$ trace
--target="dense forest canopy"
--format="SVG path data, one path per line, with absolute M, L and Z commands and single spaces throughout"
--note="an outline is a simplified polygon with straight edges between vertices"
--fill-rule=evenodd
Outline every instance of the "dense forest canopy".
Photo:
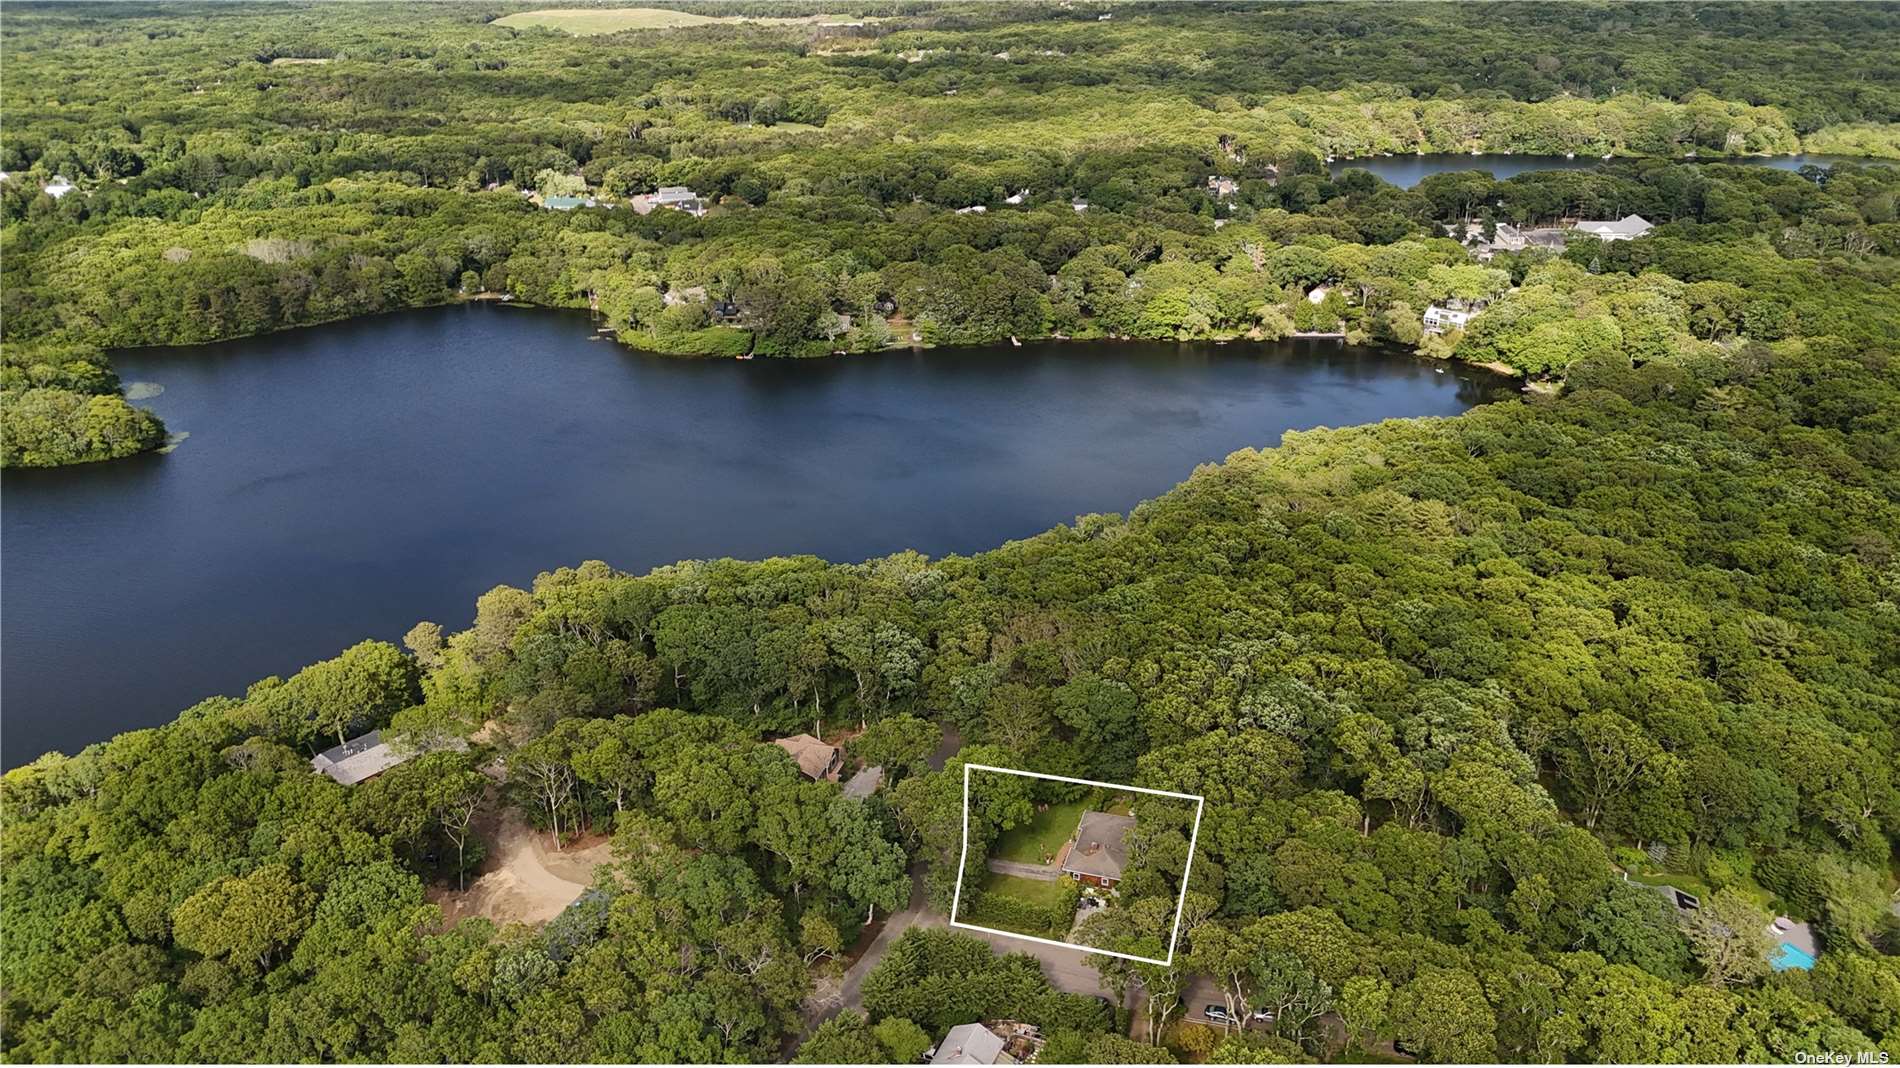
M 107 347 L 197 342 L 464 298 L 595 308 L 627 343 L 679 354 L 801 356 L 1029 335 L 1260 338 L 1314 331 L 1505 366 L 1540 387 L 1455 418 L 1296 433 L 1205 467 L 1164 497 L 966 558 L 687 560 L 637 576 L 594 560 L 482 595 L 467 627 L 430 621 L 70 755 L 46 754 L 0 779 L 0 1050 L 8 1060 L 913 1062 L 951 1026 L 1008 1016 L 1042 1029 L 1042 1062 L 1265 1062 L 1403 1055 L 1427 1061 L 1786 1061 L 1819 1051 L 1900 1051 L 1900 916 L 1892 908 L 1900 811 L 1900 170 L 1851 163 L 1786 172 L 1679 158 L 1809 148 L 1898 158 L 1900 12 L 1890 5 L 860 5 L 838 26 L 790 20 L 820 7 L 693 6 L 724 21 L 586 37 L 492 24 L 514 6 L 8 6 L 0 96 L 0 287 L 6 463 L 44 465 L 132 454 L 164 434 L 120 396 Z M 920 893 L 941 915 L 961 871 L 966 763 L 1194 793 L 1207 801 L 1193 860 L 1180 813 L 1139 807 L 1127 878 L 1087 931 L 1094 945 L 1152 957 L 1178 901 L 1182 952 L 1168 965 L 1088 958 L 1130 1012 L 1051 987 L 1036 960 L 923 924 L 893 940 L 843 1012 L 813 1010 L 861 935 Z M 510 825 L 605 853 L 588 892 L 543 925 L 461 915 L 467 881 Z M 1439 174 L 1406 191 L 1325 156 L 1483 149 L 1616 155 L 1591 171 Z M 1637 239 L 1472 253 L 1500 230 L 1635 214 L 1656 225 Z M 771 739 L 814 731 L 886 778 L 865 798 L 808 774 Z M 978 797 L 975 857 L 1073 790 L 1025 782 Z M 411 761 L 350 787 L 310 770 L 312 753 L 374 728 Z M 1197 979 L 1236 1012 L 1271 1007 L 1265 1028 L 1184 1025 Z M 1770 969 L 1774 915 L 1813 926 L 1814 967 Z M 691 186 L 706 212 L 631 209 L 662 186 Z M 1441 303 L 1474 310 L 1464 327 L 1428 333 L 1423 313 Z
M 6 1042 L 12 1059 L 759 1059 L 801 1032 L 795 1010 L 806 983 L 874 908 L 902 901 L 904 854 L 920 859 L 940 908 L 955 877 L 964 760 L 1206 794 L 1181 963 L 1105 970 L 1167 1015 L 1189 972 L 1219 972 L 1222 953 L 1266 953 L 1279 986 L 1341 1015 L 1360 1043 L 1395 1039 L 1434 1060 L 1784 1060 L 1807 1048 L 1892 1048 L 1900 1038 L 1900 932 L 1887 905 L 1900 808 L 1894 773 L 1900 706 L 1900 375 L 1889 353 L 1818 340 L 1759 345 L 1696 367 L 1592 357 L 1557 399 L 1489 405 L 1461 417 L 1289 435 L 1278 449 L 1239 452 L 1127 516 L 1100 515 L 973 558 L 684 563 L 635 578 L 593 562 L 482 596 L 469 630 L 417 625 L 402 650 L 378 642 L 69 757 L 51 756 L 5 776 Z M 423 882 L 453 880 L 458 815 L 497 754 L 508 769 L 498 790 L 544 828 L 617 827 L 595 902 L 538 933 L 471 920 L 443 929 Z M 1115 1040 L 1094 1008 L 1047 992 L 1034 967 L 916 934 L 865 983 L 864 1010 L 819 1030 L 811 1061 L 882 1049 L 871 1032 L 1026 1013 L 1070 1059 L 1103 1059 Z M 871 725 L 854 747 L 893 770 L 894 786 L 861 803 L 803 777 L 766 737 L 810 728 L 814 719 Z M 475 750 L 435 753 L 353 789 L 311 774 L 302 753 L 373 725 L 423 740 L 486 725 Z M 1768 973 L 1758 943 L 1771 907 L 1814 922 L 1824 946 L 1814 970 Z M 1657 893 L 1621 876 L 1699 888 L 1731 925 L 1680 929 Z M 1328 1031 L 1313 1026 L 1227 1042 L 1254 1057 L 1323 1051 Z M 1125 897 L 1129 938 L 1176 887 L 1161 878 Z M 942 772 L 923 761 L 945 723 L 965 744 Z M 1156 827 L 1137 853 L 1180 851 L 1179 828 Z

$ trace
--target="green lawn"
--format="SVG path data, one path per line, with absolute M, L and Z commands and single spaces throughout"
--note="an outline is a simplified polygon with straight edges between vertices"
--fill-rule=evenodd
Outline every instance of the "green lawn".
M 981 887 L 984 892 L 1008 896 L 1037 907 L 1052 907 L 1061 901 L 1064 890 L 1061 880 L 1036 880 L 988 872 Z
M 1035 880 L 987 872 L 980 884 L 973 888 L 967 885 L 957 915 L 958 921 L 1037 937 L 1058 938 L 1068 929 L 1074 906 L 1074 883 L 1068 880 Z
M 1045 810 L 1038 813 L 1030 823 L 1004 833 L 991 849 L 990 855 L 999 859 L 1031 864 L 1040 864 L 1052 861 L 1060 848 L 1074 833 L 1080 818 L 1087 806 L 1084 801 L 1053 803 Z

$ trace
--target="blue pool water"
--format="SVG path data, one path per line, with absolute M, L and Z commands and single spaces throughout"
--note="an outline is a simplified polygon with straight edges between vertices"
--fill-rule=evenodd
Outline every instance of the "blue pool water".
M 1780 947 L 1780 951 L 1771 962 L 1773 969 L 1779 971 L 1793 968 L 1812 969 L 1815 964 L 1815 957 L 1785 941 Z

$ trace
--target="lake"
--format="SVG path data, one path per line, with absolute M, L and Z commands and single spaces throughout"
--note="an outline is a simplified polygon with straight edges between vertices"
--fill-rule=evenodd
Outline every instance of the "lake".
M 1335 175 L 1349 169 L 1363 169 L 1396 186 L 1410 189 L 1427 176 L 1445 172 L 1475 170 L 1487 171 L 1498 180 L 1533 171 L 1590 169 L 1609 162 L 1631 162 L 1635 157 L 1620 157 L 1608 162 L 1593 155 L 1569 158 L 1559 155 L 1433 153 L 1422 155 L 1396 155 L 1334 160 L 1329 166 Z M 1871 164 L 1889 163 L 1893 161 L 1826 155 L 1804 155 L 1785 156 L 1716 157 L 1678 162 L 1699 162 L 1714 165 L 1756 165 L 1792 171 L 1809 164 L 1828 166 L 1840 162 Z
M 1050 343 L 800 361 L 670 360 L 595 339 L 586 315 L 475 304 L 399 314 L 209 346 L 120 352 L 112 358 L 125 383 L 156 382 L 164 392 L 142 401 L 189 438 L 175 452 L 76 468 L 4 473 L 1 650 L 6 766 L 166 721 L 196 701 L 327 657 L 368 636 L 395 640 L 421 618 L 466 628 L 477 595 L 500 583 L 527 586 L 537 572 L 596 558 L 636 573 L 677 559 L 810 553 L 850 562 L 914 547 L 932 555 L 977 552 L 1096 511 L 1120 512 L 1181 482 L 1195 466 L 1243 447 L 1275 445 L 1284 430 L 1453 413 L 1513 392 L 1510 381 L 1473 368 L 1311 339 L 1272 344 Z

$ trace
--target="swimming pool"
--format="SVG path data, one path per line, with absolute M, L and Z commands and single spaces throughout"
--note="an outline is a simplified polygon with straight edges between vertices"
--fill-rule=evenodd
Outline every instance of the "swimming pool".
M 1786 941 L 1780 944 L 1780 951 L 1771 961 L 1772 968 L 1777 971 L 1794 968 L 1805 969 L 1813 969 L 1815 962 L 1815 957 Z

